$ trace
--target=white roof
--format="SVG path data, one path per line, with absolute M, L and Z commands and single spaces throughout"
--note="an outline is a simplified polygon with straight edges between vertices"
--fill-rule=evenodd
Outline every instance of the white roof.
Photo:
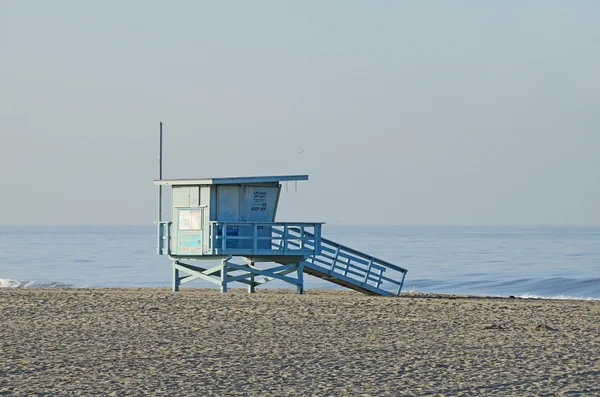
M 173 179 L 154 180 L 154 185 L 216 185 L 239 184 L 245 184 L 273 182 L 288 181 L 303 181 L 308 180 L 308 175 L 285 175 L 283 176 L 265 176 L 243 177 L 230 177 L 208 178 Z

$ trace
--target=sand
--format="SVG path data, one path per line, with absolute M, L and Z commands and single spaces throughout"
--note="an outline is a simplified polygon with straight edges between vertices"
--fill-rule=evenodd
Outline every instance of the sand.
M 481 298 L 434 295 L 407 294 L 399 298 L 368 297 L 355 292 L 311 290 L 301 297 L 290 290 L 263 290 L 251 295 L 237 289 L 224 294 L 209 289 L 188 289 L 175 294 L 165 289 L 0 289 L 0 395 L 111 395 L 281 396 L 286 395 L 316 396 L 489 395 L 600 395 L 600 301 L 572 301 L 496 298 Z

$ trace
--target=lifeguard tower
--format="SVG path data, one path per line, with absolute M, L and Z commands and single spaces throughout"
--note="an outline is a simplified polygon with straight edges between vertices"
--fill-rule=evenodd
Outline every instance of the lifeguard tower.
M 172 262 L 172 289 L 177 292 L 182 284 L 199 279 L 219 285 L 222 292 L 226 292 L 229 283 L 236 282 L 247 285 L 251 294 L 257 287 L 273 280 L 280 280 L 296 286 L 298 294 L 302 294 L 304 287 L 304 273 L 371 295 L 395 296 L 400 295 L 407 270 L 369 255 L 323 238 L 321 234 L 323 222 L 275 222 L 283 182 L 308 181 L 308 175 L 183 179 L 162 180 L 162 160 L 159 160 L 159 179 L 154 181 L 159 190 L 158 255 L 168 255 Z M 170 186 L 172 195 L 171 221 L 162 221 L 162 190 L 163 186 Z M 201 265 L 215 260 L 217 265 L 209 266 Z M 161 124 L 161 153 L 162 149 L 162 128 Z

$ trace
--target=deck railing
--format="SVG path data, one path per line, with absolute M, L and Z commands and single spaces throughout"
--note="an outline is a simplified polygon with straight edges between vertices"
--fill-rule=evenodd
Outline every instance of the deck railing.
M 238 254 L 253 255 L 302 255 L 306 256 L 318 254 L 320 249 L 321 231 L 322 223 L 298 222 L 210 222 L 210 243 L 209 250 L 214 255 L 234 255 Z
M 158 255 L 171 255 L 171 234 L 172 222 L 158 222 L 158 245 L 157 250 Z

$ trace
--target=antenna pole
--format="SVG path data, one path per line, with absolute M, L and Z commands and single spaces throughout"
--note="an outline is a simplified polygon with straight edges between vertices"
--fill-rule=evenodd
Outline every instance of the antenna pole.
M 162 159 L 163 141 L 163 137 L 162 122 L 160 122 L 159 145 L 159 154 L 158 158 L 159 162 L 159 172 L 158 179 L 162 181 Z M 162 185 L 159 185 L 158 196 L 158 222 L 162 222 Z

